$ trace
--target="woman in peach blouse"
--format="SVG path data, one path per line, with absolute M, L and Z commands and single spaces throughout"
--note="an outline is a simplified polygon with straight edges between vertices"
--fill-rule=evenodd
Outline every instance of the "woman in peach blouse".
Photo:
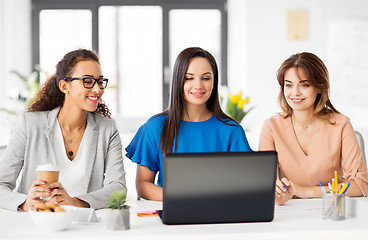
M 368 180 L 367 169 L 353 128 L 348 118 L 340 113 L 334 108 L 329 99 L 329 78 L 327 69 L 323 62 L 314 54 L 304 52 L 293 55 L 283 62 L 277 73 L 277 78 L 280 85 L 280 91 L 278 100 L 283 112 L 266 120 L 262 129 L 259 145 L 259 150 L 276 150 L 278 154 L 279 164 L 278 178 L 276 183 L 275 200 L 276 204 L 280 205 L 292 198 L 313 198 L 322 196 L 322 191 L 318 184 L 320 180 L 327 191 L 329 183 L 334 176 L 334 172 L 337 171 L 339 184 L 350 182 L 350 187 L 346 193 L 349 196 L 366 196 L 368 192 Z

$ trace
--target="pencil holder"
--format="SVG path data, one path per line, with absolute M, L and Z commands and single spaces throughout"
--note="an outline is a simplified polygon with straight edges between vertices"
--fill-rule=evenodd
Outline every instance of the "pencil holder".
M 345 195 L 343 194 L 335 194 L 325 193 L 327 194 L 323 194 L 322 218 L 324 219 L 333 220 L 341 220 L 345 219 Z

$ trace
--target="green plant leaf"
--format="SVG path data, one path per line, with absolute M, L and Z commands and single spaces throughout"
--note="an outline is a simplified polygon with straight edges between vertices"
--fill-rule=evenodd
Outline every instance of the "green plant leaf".
M 126 191 L 124 190 L 120 191 L 116 191 L 111 193 L 109 202 L 107 207 L 113 209 L 118 209 L 129 208 L 129 206 L 125 205 L 126 197 Z
M 106 89 L 117 89 L 118 87 L 118 85 L 114 84 L 116 85 L 107 86 Z

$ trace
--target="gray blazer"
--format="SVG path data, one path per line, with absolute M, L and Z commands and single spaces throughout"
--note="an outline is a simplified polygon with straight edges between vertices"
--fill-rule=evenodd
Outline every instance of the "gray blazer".
M 52 146 L 54 124 L 57 124 L 57 117 L 60 107 L 50 111 L 34 112 L 27 112 L 22 114 L 14 129 L 6 149 L 0 156 L 0 208 L 3 208 L 16 211 L 18 206 L 26 200 L 28 191 L 32 184 L 37 178 L 36 169 L 38 165 L 49 163 L 56 164 L 55 155 Z M 85 202 L 89 203 L 90 207 L 97 209 L 106 207 L 111 192 L 126 189 L 125 173 L 123 163 L 122 146 L 119 134 L 114 121 L 93 113 L 88 113 L 87 118 L 87 126 L 84 137 L 85 143 L 89 145 L 88 158 L 90 162 L 86 171 L 86 178 L 90 179 L 88 187 L 88 193 L 77 197 Z M 17 192 L 13 191 L 16 186 L 16 180 L 21 172 L 21 178 Z

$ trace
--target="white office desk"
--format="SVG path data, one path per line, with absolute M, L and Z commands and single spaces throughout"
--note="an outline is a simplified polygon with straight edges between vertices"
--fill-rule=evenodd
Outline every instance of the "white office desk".
M 105 225 L 105 218 L 106 210 L 97 210 L 97 215 L 100 219 L 99 223 L 79 224 L 73 224 L 66 230 L 59 232 L 44 232 L 36 228 L 33 224 L 27 212 L 20 213 L 0 209 L 0 239 L 39 239 L 91 239 L 161 239 L 172 239 L 176 240 L 185 239 L 301 239 L 368 239 L 368 199 L 362 198 L 356 199 L 347 199 L 347 209 L 348 215 L 346 220 L 336 221 L 322 220 L 321 213 L 322 199 L 296 200 L 291 200 L 281 207 L 276 207 L 274 220 L 271 222 L 261 223 L 218 224 L 196 225 L 163 225 L 159 217 L 136 217 L 137 211 L 146 210 L 156 210 L 162 208 L 162 203 L 144 200 L 131 202 L 131 230 L 115 231 L 108 230 Z

